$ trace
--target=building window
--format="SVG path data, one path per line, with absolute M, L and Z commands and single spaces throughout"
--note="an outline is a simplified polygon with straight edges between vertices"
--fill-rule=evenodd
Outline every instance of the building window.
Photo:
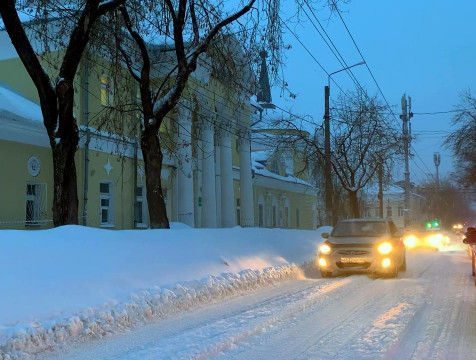
M 277 210 L 276 205 L 273 205 L 272 210 L 272 227 L 276 227 L 277 225 Z
M 366 207 L 364 211 L 365 216 L 364 214 L 364 216 L 370 218 L 371 216 L 371 209 L 370 207 Z
M 237 225 L 241 226 L 241 219 L 240 204 L 240 200 L 238 197 L 236 200 L 236 207 L 237 221 Z
M 100 83 L 101 94 L 100 98 L 101 100 L 101 104 L 104 106 L 112 106 L 114 102 L 113 103 L 114 97 L 114 87 L 111 79 L 107 76 L 103 74 L 101 77 L 101 85 Z
M 264 211 L 263 204 L 259 204 L 258 207 L 258 225 L 259 227 L 263 227 L 264 225 Z
M 146 204 L 145 187 L 142 185 L 140 185 L 136 187 L 136 195 L 135 210 L 134 219 L 135 223 L 135 227 L 147 227 L 146 210 Z
M 276 156 L 272 158 L 270 165 L 270 170 L 271 172 L 279 175 L 280 174 L 279 169 L 279 164 L 277 156 Z
M 299 210 L 300 209 L 296 209 L 296 228 L 299 228 L 300 226 Z
M 26 214 L 25 219 L 27 227 L 28 226 L 38 225 L 42 220 L 46 220 L 47 192 L 46 183 L 27 183 L 26 190 Z
M 399 206 L 398 209 L 398 215 L 399 217 L 403 217 L 404 215 L 404 210 L 402 206 Z
M 284 228 L 289 228 L 289 209 L 288 207 L 284 207 Z
M 101 182 L 100 185 L 100 226 L 114 226 L 113 207 L 113 194 L 112 183 L 108 182 Z
M 387 217 L 391 217 L 393 216 L 392 212 L 392 208 L 393 207 L 389 206 L 387 208 Z

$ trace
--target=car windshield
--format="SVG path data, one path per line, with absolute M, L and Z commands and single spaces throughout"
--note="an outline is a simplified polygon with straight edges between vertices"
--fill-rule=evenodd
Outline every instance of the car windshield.
M 372 221 L 364 221 L 352 222 L 348 221 L 339 223 L 334 229 L 331 235 L 335 237 L 377 237 L 382 236 L 386 234 L 386 226 L 384 222 Z

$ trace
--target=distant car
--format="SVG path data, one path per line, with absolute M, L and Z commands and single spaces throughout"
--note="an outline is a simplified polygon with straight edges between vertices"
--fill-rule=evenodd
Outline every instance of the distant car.
M 413 231 L 408 233 L 404 238 L 404 242 L 407 249 L 430 249 L 439 250 L 449 245 L 450 241 L 450 237 L 446 234 L 440 230 L 423 230 L 421 231 Z
M 339 222 L 330 234 L 324 232 L 322 236 L 327 239 L 319 248 L 318 259 L 319 269 L 322 277 L 327 277 L 341 273 L 351 273 L 358 272 L 392 276 L 397 278 L 399 271 L 406 271 L 406 254 L 402 236 L 393 222 L 389 220 L 379 218 L 373 219 L 346 219 Z

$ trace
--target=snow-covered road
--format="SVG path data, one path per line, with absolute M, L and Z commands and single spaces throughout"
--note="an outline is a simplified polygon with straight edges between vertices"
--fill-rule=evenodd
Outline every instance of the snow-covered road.
M 363 275 L 357 275 L 327 279 L 310 279 L 289 281 L 276 286 L 232 299 L 90 344 L 77 346 L 68 353 L 61 353 L 55 358 L 66 359 L 206 359 L 210 358 L 223 359 L 379 359 L 476 359 L 476 288 L 470 272 L 470 261 L 464 251 L 444 252 L 422 252 L 408 253 L 408 270 L 396 279 L 372 279 Z

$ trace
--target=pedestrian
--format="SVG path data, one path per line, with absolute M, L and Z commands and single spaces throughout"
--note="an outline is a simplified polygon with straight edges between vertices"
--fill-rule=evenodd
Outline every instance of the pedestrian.
M 472 262 L 472 276 L 476 275 L 475 271 L 476 261 L 476 228 L 474 227 L 468 227 L 463 242 L 464 243 L 468 245 L 471 256 Z

